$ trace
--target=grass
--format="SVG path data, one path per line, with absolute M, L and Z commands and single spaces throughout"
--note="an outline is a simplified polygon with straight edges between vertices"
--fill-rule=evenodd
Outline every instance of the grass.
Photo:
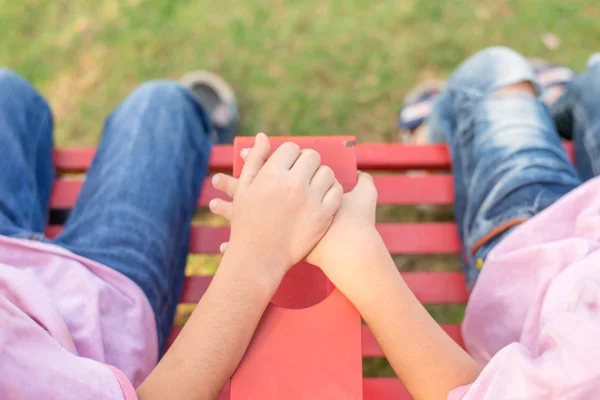
M 356 134 L 362 142 L 394 140 L 397 114 L 405 94 L 415 82 L 434 76 L 443 78 L 462 60 L 477 50 L 490 45 L 508 45 L 526 54 L 563 62 L 579 69 L 600 40 L 599 7 L 594 0 L 426 0 L 302 0 L 211 1 L 207 0 L 54 0 L 0 0 L 0 64 L 16 70 L 38 86 L 50 101 L 56 117 L 56 138 L 59 145 L 92 146 L 99 138 L 104 117 L 140 82 L 164 77 L 176 79 L 188 70 L 202 68 L 216 71 L 228 79 L 237 90 L 243 115 L 241 133 L 250 134 L 260 131 L 281 135 Z M 549 32 L 561 39 L 561 48 L 552 51 L 543 44 L 540 36 Z

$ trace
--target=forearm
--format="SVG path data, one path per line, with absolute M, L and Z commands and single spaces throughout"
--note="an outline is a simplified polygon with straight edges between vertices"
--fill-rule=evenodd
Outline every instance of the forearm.
M 248 345 L 265 308 L 278 286 L 277 278 L 268 271 L 268 265 L 255 266 L 251 264 L 258 261 L 245 259 L 239 253 L 229 252 L 224 257 L 212 282 L 177 339 L 149 377 L 138 389 L 138 395 L 141 400 L 148 400 L 168 398 L 186 400 L 215 399 L 224 385 L 234 372 Z
M 392 259 L 379 236 L 371 240 L 363 240 L 361 244 L 356 244 L 350 257 L 344 257 L 344 270 L 349 273 L 334 282 L 357 308 L 371 329 L 396 373 L 415 399 L 445 399 L 450 391 L 462 385 L 472 383 L 477 377 L 481 369 L 479 365 L 443 331 L 418 301 L 399 274 Z

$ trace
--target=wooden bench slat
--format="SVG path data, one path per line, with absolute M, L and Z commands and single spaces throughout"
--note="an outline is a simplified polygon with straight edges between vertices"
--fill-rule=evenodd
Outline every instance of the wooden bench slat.
M 462 272 L 402 272 L 402 276 L 419 301 L 425 304 L 456 303 L 465 303 L 468 299 L 468 294 Z M 212 276 L 191 276 L 186 279 L 181 300 L 182 303 L 197 303 L 205 292 L 212 279 Z
M 381 205 L 414 205 L 418 204 L 441 205 L 449 205 L 453 203 L 454 199 L 454 193 L 453 180 L 451 174 L 428 174 L 408 175 L 397 174 L 393 175 L 372 175 L 378 192 L 378 199 L 377 203 Z
M 381 348 L 377 342 L 369 327 L 363 324 L 361 333 L 362 347 L 362 356 L 365 357 L 386 357 L 385 356 Z M 464 344 L 462 338 L 460 324 L 440 324 L 443 330 L 456 342 L 464 348 Z M 183 327 L 179 326 L 174 326 L 169 337 L 167 344 L 168 348 L 170 346 L 181 331 Z
M 460 242 L 458 237 L 456 225 L 452 223 L 384 223 L 376 225 L 390 253 L 395 254 L 456 254 L 460 248 Z M 230 228 L 225 227 L 194 226 L 191 233 L 190 244 L 190 251 L 194 253 L 207 254 L 218 254 L 220 244 L 228 240 Z
M 358 144 L 356 148 L 358 168 L 365 170 L 421 169 L 447 168 L 451 162 L 445 145 L 415 146 L 410 146 L 399 144 Z M 96 149 L 84 148 L 63 148 L 54 151 L 54 161 L 58 170 L 66 172 L 80 172 L 86 170 L 92 162 Z M 212 150 L 209 165 L 211 171 L 219 170 L 228 170 L 232 169 L 233 151 L 233 145 L 215 145 Z
M 448 168 L 450 164 L 450 158 L 445 145 L 424 145 L 416 146 L 388 143 L 379 144 L 358 144 L 356 148 L 358 168 L 366 171 L 371 170 L 399 170 L 422 169 L 441 169 Z M 58 170 L 68 172 L 79 172 L 84 171 L 89 167 L 95 153 L 95 149 L 85 148 L 66 148 L 54 150 L 54 160 Z M 232 169 L 233 151 L 233 145 L 214 145 L 209 163 L 210 171 L 224 171 Z M 574 160 L 574 147 L 572 142 L 562 142 L 570 158 Z
M 448 205 L 453 203 L 453 183 L 450 174 L 424 175 L 375 175 L 374 179 L 378 192 L 378 205 L 412 205 L 419 204 Z M 53 209 L 68 209 L 73 207 L 84 183 L 83 178 L 58 178 L 54 185 L 50 203 Z M 210 179 L 206 177 L 198 204 L 201 207 L 207 207 L 209 201 L 214 198 L 227 198 L 222 194 L 213 188 Z
M 56 209 L 69 209 L 74 206 L 84 183 L 84 178 L 60 178 L 55 181 L 50 201 L 51 208 Z M 204 182 L 202 192 L 198 202 L 199 206 L 203 207 L 207 207 L 210 200 L 214 198 L 227 198 L 225 195 L 213 188 L 210 178 L 206 178 Z
M 62 172 L 82 172 L 88 169 L 91 164 L 95 154 L 95 148 L 65 148 L 54 150 L 53 156 L 55 165 L 58 170 Z M 212 149 L 209 161 L 209 169 L 212 171 L 227 171 L 232 169 L 233 157 L 233 145 L 215 145 Z
M 380 223 L 377 227 L 390 253 L 395 254 L 455 254 L 459 252 L 460 246 L 456 225 L 452 223 Z M 200 254 L 219 254 L 219 247 L 221 243 L 229 240 L 230 227 L 224 226 L 220 227 L 202 226 L 192 226 L 190 241 L 190 252 Z M 56 237 L 63 229 L 59 226 L 52 225 L 47 228 L 46 235 L 50 238 Z

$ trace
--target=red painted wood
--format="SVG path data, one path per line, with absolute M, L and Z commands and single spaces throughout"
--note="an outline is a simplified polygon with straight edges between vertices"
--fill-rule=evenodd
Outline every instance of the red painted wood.
M 292 268 L 286 276 L 265 312 L 249 346 L 231 381 L 231 400 L 276 399 L 298 400 L 309 399 L 332 399 L 357 400 L 362 399 L 362 370 L 360 316 L 352 304 L 336 289 L 327 295 L 332 286 L 319 268 L 302 263 Z M 351 190 L 356 182 L 355 137 L 301 138 L 271 138 L 272 151 L 287 140 L 292 140 L 304 149 L 311 148 L 320 152 L 322 163 L 331 167 L 345 191 Z M 237 138 L 234 147 L 234 176 L 239 176 L 242 169 L 241 150 L 252 145 L 253 138 Z
M 243 400 L 283 399 L 290 400 L 319 399 L 362 400 L 362 370 L 360 317 L 352 305 L 338 290 L 334 290 L 324 301 L 309 308 L 290 310 L 271 304 L 265 312 L 249 347 L 231 380 L 231 400 Z
M 390 253 L 395 254 L 454 254 L 459 251 L 460 245 L 456 225 L 452 223 L 384 223 L 376 225 Z M 196 226 L 192 228 L 190 243 L 190 251 L 194 253 L 209 254 L 218 254 L 220 244 L 229 239 L 229 227 L 218 227 Z
M 58 149 L 54 151 L 54 162 L 58 170 L 62 172 L 82 172 L 88 169 L 92 161 L 95 154 L 95 149 L 91 148 L 66 148 L 62 149 Z M 210 171 L 227 171 L 232 169 L 232 150 L 233 146 L 229 145 L 217 145 L 212 147 L 209 163 L 209 167 Z
M 468 299 L 468 294 L 462 272 L 404 272 L 400 274 L 421 303 L 428 304 L 455 303 L 465 303 Z M 197 303 L 212 280 L 212 276 L 191 276 L 186 278 L 181 303 Z
M 418 173 L 413 175 L 373 175 L 374 180 L 378 193 L 378 204 L 383 205 L 413 205 L 417 204 L 448 205 L 453 203 L 454 199 L 453 181 L 451 175 L 447 174 L 436 174 Z
M 445 145 L 427 145 L 417 146 L 389 143 L 379 144 L 358 144 L 356 148 L 358 168 L 362 170 L 390 170 L 425 169 L 444 169 L 449 167 L 450 163 L 449 155 Z M 63 148 L 55 151 L 54 158 L 58 170 L 66 172 L 78 172 L 85 171 L 91 163 L 96 149 Z M 210 162 L 210 171 L 223 171 L 232 169 L 233 145 L 217 145 L 213 147 Z M 564 147 L 570 159 L 574 161 L 574 147 L 572 142 L 563 142 Z
M 401 383 L 397 378 L 362 378 L 363 396 L 362 400 L 411 400 L 412 398 Z M 230 400 L 229 385 L 225 387 L 218 400 Z
M 50 204 L 52 209 L 69 209 L 73 207 L 81 190 L 84 183 L 84 178 L 60 178 L 55 181 L 51 197 Z M 210 178 L 206 178 L 204 182 L 198 204 L 202 207 L 207 207 L 210 200 L 217 197 L 227 199 L 227 196 L 213 188 Z
M 411 400 L 412 398 L 400 381 L 396 378 L 363 378 L 363 400 Z
M 409 175 L 373 175 L 378 192 L 378 205 L 404 205 L 425 204 L 448 205 L 453 203 L 453 184 L 451 176 L 447 174 L 433 175 L 429 174 Z M 51 208 L 58 209 L 68 209 L 73 207 L 84 183 L 83 178 L 60 178 L 55 181 L 51 201 Z M 206 177 L 198 204 L 202 207 L 207 207 L 209 201 L 215 197 L 228 198 L 213 188 L 210 179 Z
M 396 378 L 362 378 L 363 400 L 410 400 L 412 399 L 400 381 Z M 230 384 L 228 383 L 223 390 L 217 400 L 230 400 Z
M 461 249 L 455 223 L 382 223 L 377 224 L 377 228 L 383 239 L 390 253 L 395 254 L 456 254 Z M 229 240 L 230 227 L 192 226 L 190 241 L 190 252 L 201 254 L 219 254 L 219 247 L 221 243 Z M 63 229 L 58 226 L 49 226 L 46 231 L 46 235 L 50 238 L 54 238 Z

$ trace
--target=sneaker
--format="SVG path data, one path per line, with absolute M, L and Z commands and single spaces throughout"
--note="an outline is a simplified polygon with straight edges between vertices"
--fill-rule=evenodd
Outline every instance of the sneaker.
M 210 72 L 198 70 L 186 73 L 180 80 L 182 84 L 192 90 L 197 97 L 204 108 L 211 118 L 213 129 L 211 133 L 215 143 L 222 144 L 232 144 L 238 127 L 239 119 L 239 115 L 235 93 L 230 85 L 220 76 Z

